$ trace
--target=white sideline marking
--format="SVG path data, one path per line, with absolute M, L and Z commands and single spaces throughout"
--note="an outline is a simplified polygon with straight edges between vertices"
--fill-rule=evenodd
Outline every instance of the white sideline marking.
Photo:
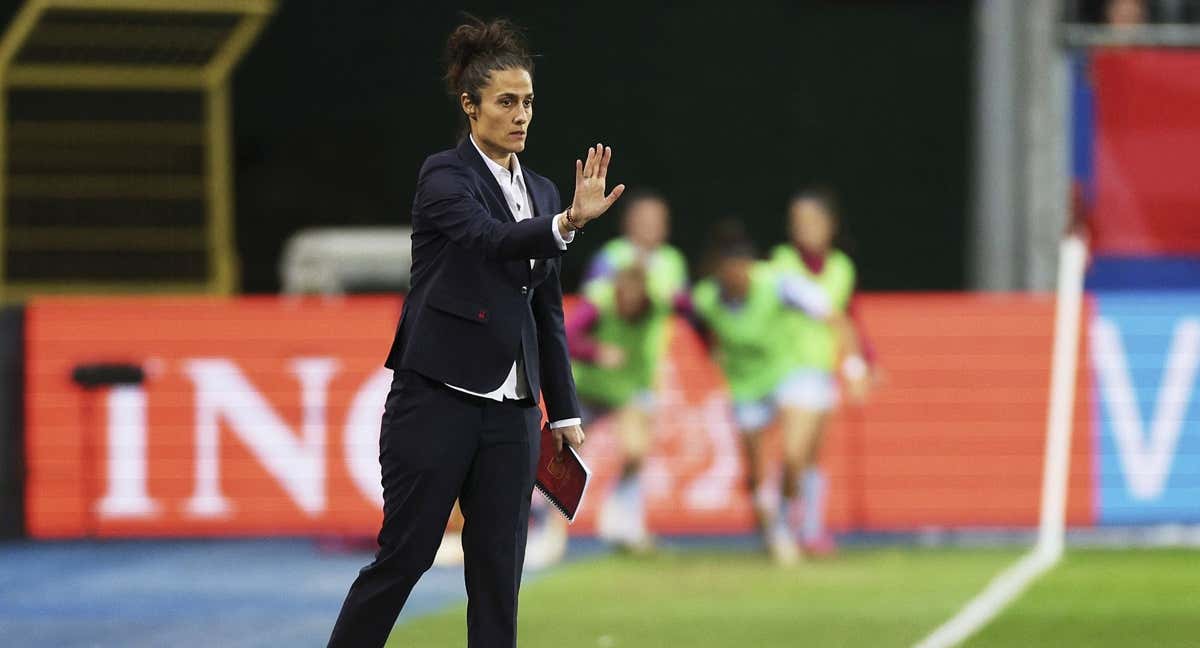
M 957 614 L 917 644 L 914 648 L 949 648 L 957 645 L 980 629 L 1028 587 L 1033 581 L 1057 562 L 1057 557 L 1050 553 L 1034 549 L 1025 555 L 994 578 L 985 589 L 968 602 Z
M 1060 243 L 1054 339 L 1051 373 L 1050 398 L 1048 407 L 1038 539 L 1033 549 L 994 578 L 985 589 L 968 602 L 958 613 L 917 644 L 915 648 L 950 648 L 959 644 L 985 625 L 1026 589 L 1033 581 L 1056 564 L 1062 555 L 1064 546 L 1066 493 L 1069 470 L 1071 427 L 1074 405 L 1082 292 L 1087 253 L 1086 242 L 1071 235 Z

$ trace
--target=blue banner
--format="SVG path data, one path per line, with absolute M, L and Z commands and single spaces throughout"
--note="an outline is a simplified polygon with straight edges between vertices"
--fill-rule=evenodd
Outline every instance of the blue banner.
M 1200 402 L 1196 372 L 1200 366 L 1200 292 L 1095 293 L 1096 309 L 1090 332 L 1090 355 L 1095 391 L 1097 508 L 1099 524 L 1199 523 L 1200 519 Z

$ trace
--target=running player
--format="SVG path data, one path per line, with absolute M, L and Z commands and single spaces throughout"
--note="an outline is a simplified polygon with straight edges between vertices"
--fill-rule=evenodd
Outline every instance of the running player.
M 780 334 L 780 320 L 794 310 L 819 321 L 838 318 L 825 291 L 802 275 L 780 273 L 764 262 L 756 260 L 753 248 L 738 228 L 714 238 L 713 276 L 698 283 L 691 295 L 692 320 L 713 349 L 726 379 L 733 403 L 734 422 L 740 431 L 747 464 L 748 483 L 760 529 L 773 556 L 781 563 L 790 564 L 798 559 L 796 540 L 787 514 L 795 488 L 785 480 L 779 508 L 772 512 L 760 487 L 763 477 L 759 449 L 762 433 L 776 418 L 781 408 L 789 405 L 784 379 L 791 368 L 789 348 L 792 340 Z
M 854 400 L 864 399 L 869 386 L 869 366 L 861 353 L 861 332 L 853 320 L 852 299 L 855 283 L 855 267 L 849 257 L 833 245 L 839 224 L 834 198 L 829 192 L 807 189 L 796 194 L 789 203 L 789 226 L 791 243 L 778 245 L 772 252 L 770 262 L 777 272 L 800 275 L 820 286 L 835 313 L 851 316 L 839 319 L 841 327 L 801 313 L 788 314 L 784 333 L 796 340 L 784 389 L 789 403 L 783 415 L 787 460 L 784 476 L 787 500 L 800 498 L 802 502 L 801 542 L 808 555 L 827 555 L 836 550 L 832 538 L 825 530 L 824 522 L 827 482 L 817 462 L 831 411 L 839 400 L 835 369 L 840 359 L 843 376 Z M 788 500 L 781 510 L 789 510 L 792 504 Z
M 651 440 L 652 417 L 655 403 L 653 391 L 656 366 L 665 353 L 663 331 L 668 324 L 671 311 L 665 303 L 650 298 L 647 273 L 640 264 L 634 263 L 618 270 L 607 279 L 596 279 L 586 285 L 582 301 L 573 309 L 566 326 L 577 391 L 586 425 L 611 415 L 621 447 L 622 465 L 619 482 L 601 510 L 598 528 L 601 537 L 634 552 L 646 552 L 654 546 L 646 526 L 643 490 L 640 480 L 641 468 Z
M 606 243 L 589 262 L 581 290 L 586 306 L 578 311 L 574 337 L 585 349 L 576 359 L 576 381 L 586 383 L 591 395 L 580 399 L 591 400 L 593 420 L 611 411 L 623 453 L 623 469 L 619 485 L 600 511 L 599 535 L 627 549 L 642 551 L 652 548 L 652 538 L 646 529 L 642 490 L 639 475 L 641 462 L 651 442 L 652 416 L 655 406 L 653 383 L 655 369 L 669 346 L 670 313 L 676 301 L 687 294 L 687 265 L 684 255 L 668 243 L 670 211 L 666 198 L 653 190 L 643 189 L 626 194 L 621 236 Z M 620 300 L 630 304 L 643 298 L 631 297 L 635 291 L 641 293 L 648 302 L 636 308 L 646 310 L 636 322 L 615 313 L 616 292 L 626 295 Z M 595 326 L 599 344 L 587 343 L 585 331 Z M 624 387 L 600 386 L 619 375 Z M 619 328 L 621 340 L 599 340 Z M 616 397 L 636 381 L 637 389 Z M 637 273 L 619 277 L 624 271 L 639 267 Z
M 652 190 L 643 189 L 625 193 L 623 202 L 622 229 L 624 235 L 606 243 L 588 263 L 580 291 L 586 299 L 592 285 L 609 285 L 598 292 L 612 291 L 613 278 L 622 270 L 636 265 L 644 268 L 645 292 L 653 298 L 655 309 L 670 309 L 678 296 L 687 293 L 687 268 L 684 256 L 666 242 L 669 231 L 669 205 L 662 195 Z M 625 454 L 623 474 L 619 487 L 601 509 L 600 530 L 601 536 L 625 548 L 642 551 L 651 547 L 650 535 L 645 530 L 641 490 L 636 466 L 640 466 L 641 454 L 649 444 L 649 412 L 653 410 L 652 385 L 637 395 L 637 409 L 643 413 L 635 416 L 628 407 L 593 408 L 593 421 L 597 411 L 609 410 L 619 413 L 615 421 Z M 531 568 L 552 564 L 565 554 L 567 542 L 566 524 L 536 492 L 531 509 L 531 523 L 527 552 L 527 563 Z M 669 317 L 657 317 L 647 332 L 655 340 L 649 345 L 658 350 L 659 356 L 647 362 L 655 365 L 668 345 Z M 617 347 L 605 345 L 604 357 L 576 359 L 576 363 L 611 364 Z

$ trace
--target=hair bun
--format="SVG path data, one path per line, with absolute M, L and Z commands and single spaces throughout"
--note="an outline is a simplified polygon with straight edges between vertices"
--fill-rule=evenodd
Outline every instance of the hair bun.
M 487 22 L 467 13 L 465 22 L 454 29 L 448 38 L 446 46 L 446 59 L 447 65 L 446 80 L 449 92 L 454 97 L 465 91 L 478 101 L 477 94 L 492 70 L 501 69 L 524 68 L 532 73 L 532 61 L 528 53 L 523 35 L 519 27 L 508 19 L 500 18 Z

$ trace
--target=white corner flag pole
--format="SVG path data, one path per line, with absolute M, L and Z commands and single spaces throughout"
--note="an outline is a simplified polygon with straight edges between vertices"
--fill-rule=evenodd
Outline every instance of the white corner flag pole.
M 1084 240 L 1076 236 L 1068 236 L 1060 245 L 1054 338 L 1038 537 L 1033 549 L 998 575 L 954 616 L 917 644 L 915 648 L 949 648 L 959 644 L 983 627 L 1043 573 L 1053 567 L 1062 556 L 1064 544 L 1066 500 L 1078 356 L 1083 287 L 1087 250 Z
M 1056 562 L 1063 553 L 1066 519 L 1066 505 L 1072 424 L 1074 411 L 1084 276 L 1087 253 L 1086 243 L 1078 236 L 1068 236 L 1060 244 L 1054 342 L 1043 473 L 1039 529 L 1035 550 L 1046 560 Z

